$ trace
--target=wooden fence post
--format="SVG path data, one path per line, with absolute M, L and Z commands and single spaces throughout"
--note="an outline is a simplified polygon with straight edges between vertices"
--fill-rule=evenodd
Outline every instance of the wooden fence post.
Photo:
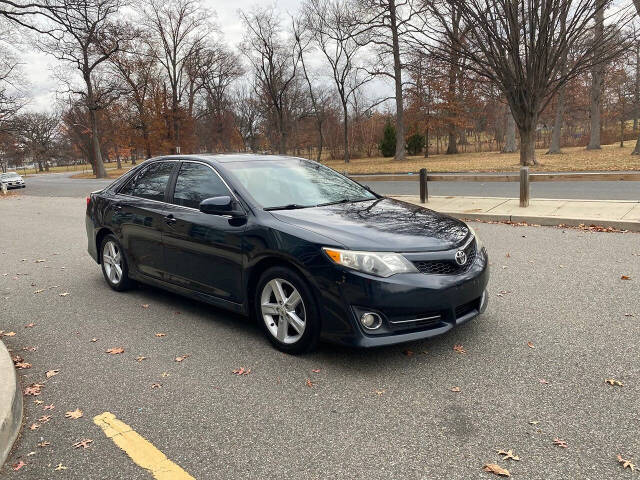
M 425 167 L 420 170 L 420 203 L 424 203 L 428 202 L 428 199 L 427 170 Z
M 529 183 L 530 179 L 529 174 L 529 169 L 526 165 L 520 168 L 520 207 L 529 207 L 530 191 L 530 187 Z

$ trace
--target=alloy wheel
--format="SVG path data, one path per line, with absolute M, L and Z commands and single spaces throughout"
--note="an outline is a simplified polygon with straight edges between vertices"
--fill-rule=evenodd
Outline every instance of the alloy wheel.
M 102 257 L 105 273 L 108 279 L 113 285 L 117 285 L 121 281 L 123 273 L 122 258 L 121 252 L 117 244 L 114 241 L 110 240 L 104 244 Z
M 303 300 L 298 290 L 289 282 L 280 278 L 275 278 L 266 283 L 262 291 L 261 298 L 261 311 L 263 319 L 269 332 L 280 342 L 286 344 L 293 344 L 300 340 L 306 328 L 306 312 Z

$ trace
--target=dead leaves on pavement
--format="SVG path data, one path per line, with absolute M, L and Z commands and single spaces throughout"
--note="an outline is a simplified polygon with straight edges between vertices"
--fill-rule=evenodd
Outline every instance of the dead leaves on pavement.
M 120 347 L 115 347 L 107 350 L 105 352 L 112 355 L 121 354 L 125 352 L 124 348 Z
M 499 449 L 497 451 L 498 455 L 502 456 L 503 460 L 509 460 L 520 461 L 520 457 L 514 453 L 511 449 L 507 450 Z
M 46 378 L 50 378 L 58 374 L 61 371 L 58 369 L 53 369 L 51 370 L 50 370 L 45 373 L 46 377 Z
M 244 367 L 240 367 L 240 368 L 235 369 L 231 372 L 235 375 L 240 376 L 246 376 L 250 374 L 251 373 L 251 369 L 245 369 Z
M 496 464 L 488 463 L 483 466 L 483 470 L 486 472 L 492 473 L 498 476 L 509 477 L 511 476 L 509 471 L 508 470 L 503 468 Z
M 636 470 L 636 465 L 629 460 L 623 458 L 622 455 L 618 454 L 617 457 L 618 462 L 622 465 L 623 470 L 629 468 L 632 472 Z
M 608 378 L 610 379 L 606 379 L 605 382 L 606 383 L 611 386 L 615 386 L 622 387 L 624 386 L 623 382 L 620 381 L 612 378 Z
M 75 419 L 81 418 L 83 415 L 83 411 L 78 408 L 77 409 L 73 411 L 69 411 L 65 413 L 65 416 L 66 418 Z
M 74 449 L 75 448 L 80 448 L 85 449 L 89 447 L 89 445 L 94 441 L 90 439 L 84 439 L 81 441 L 77 442 L 72 445 Z
M 568 446 L 567 442 L 557 437 L 553 439 L 553 444 L 559 447 L 564 448 L 568 448 Z

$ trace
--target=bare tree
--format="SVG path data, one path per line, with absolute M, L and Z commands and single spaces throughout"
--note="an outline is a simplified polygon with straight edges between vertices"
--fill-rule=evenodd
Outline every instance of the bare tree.
M 41 50 L 70 65 L 80 73 L 83 87 L 76 87 L 73 79 L 69 82 L 68 91 L 82 98 L 89 114 L 89 124 L 92 140 L 92 164 L 96 177 L 103 178 L 107 176 L 103 161 L 99 137 L 98 112 L 120 95 L 120 85 L 110 82 L 106 75 L 100 73 L 100 67 L 120 50 L 122 32 L 115 22 L 117 13 L 123 4 L 121 0 L 61 0 L 63 7 L 58 9 L 59 3 L 53 4 L 49 10 L 50 21 L 55 22 L 59 37 L 46 37 L 38 43 Z
M 269 108 L 273 113 L 278 141 L 278 151 L 282 154 L 286 154 L 288 136 L 290 128 L 291 114 L 289 107 L 289 101 L 296 87 L 295 82 L 298 74 L 299 58 L 295 41 L 284 39 L 280 20 L 277 13 L 273 7 L 257 7 L 249 12 L 241 11 L 240 16 L 246 32 L 241 46 L 241 50 L 248 60 L 252 68 L 256 81 L 255 85 L 267 101 Z
M 593 65 L 591 70 L 590 109 L 590 139 L 586 150 L 601 149 L 601 120 L 602 98 L 604 82 L 605 67 L 604 63 L 600 62 Z M 604 24 L 605 10 L 609 0 L 596 0 L 596 13 L 594 17 L 595 27 L 594 29 L 593 42 L 594 55 L 598 57 L 605 28 Z
M 236 92 L 233 98 L 233 104 L 235 120 L 235 124 L 243 143 L 245 151 L 257 152 L 258 147 L 257 141 L 258 139 L 258 126 L 260 113 L 259 110 L 259 100 L 253 94 L 255 88 L 243 84 Z
M 516 123 L 514 117 L 511 112 L 508 104 L 505 110 L 506 129 L 505 139 L 505 143 L 502 150 L 502 153 L 513 153 L 517 151 L 516 132 Z
M 332 77 L 341 103 L 343 118 L 344 162 L 348 163 L 350 158 L 349 141 L 349 103 L 357 90 L 370 81 L 372 77 L 358 68 L 356 61 L 363 44 L 368 41 L 359 33 L 360 28 L 349 3 L 345 0 L 308 0 L 304 7 L 305 25 L 310 31 L 315 44 L 322 53 L 330 67 Z
M 419 0 L 357 0 L 360 8 L 357 12 L 358 21 L 362 26 L 360 32 L 365 35 L 366 43 L 377 46 L 380 61 L 378 67 L 374 69 L 373 73 L 386 76 L 394 80 L 396 112 L 396 147 L 395 160 L 402 160 L 406 157 L 405 144 L 404 105 L 402 72 L 404 67 L 401 48 L 402 40 L 405 36 L 416 30 L 416 26 L 412 23 L 427 11 L 427 3 Z M 392 66 L 390 70 L 386 68 L 389 55 L 392 59 Z
M 442 35 L 447 41 L 433 47 L 446 59 L 446 51 L 452 45 L 464 57 L 469 60 L 468 68 L 500 86 L 506 97 L 520 133 L 520 161 L 522 165 L 535 165 L 535 136 L 539 115 L 557 91 L 570 79 L 618 55 L 625 47 L 621 41 L 620 30 L 629 20 L 628 9 L 617 12 L 616 23 L 605 29 L 597 46 L 589 39 L 594 37 L 594 21 L 603 9 L 602 0 L 452 0 L 461 13 L 463 23 L 471 27 L 463 41 L 457 37 L 437 9 L 432 12 L 440 19 L 431 37 L 440 40 Z M 563 73 L 564 61 L 570 50 L 577 53 Z
M 49 160 L 55 153 L 53 150 L 55 140 L 60 122 L 59 114 L 51 113 L 34 112 L 20 115 L 16 120 L 16 129 L 19 139 L 24 145 L 33 162 L 38 166 L 38 171 L 49 171 Z
M 170 98 L 170 111 L 169 134 L 173 153 L 177 153 L 180 143 L 180 130 L 181 106 L 185 91 L 189 86 L 190 80 L 187 70 L 189 60 L 193 58 L 197 51 L 205 46 L 206 38 L 214 27 L 209 21 L 209 13 L 195 0 L 151 0 L 145 10 L 145 21 L 152 39 L 151 47 L 166 76 L 169 84 Z

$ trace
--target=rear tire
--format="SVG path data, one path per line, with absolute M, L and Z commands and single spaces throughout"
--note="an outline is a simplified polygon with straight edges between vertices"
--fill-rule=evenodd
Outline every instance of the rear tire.
M 108 285 L 114 290 L 119 291 L 123 291 L 132 287 L 133 282 L 128 275 L 128 267 L 122 246 L 116 237 L 111 234 L 107 234 L 103 239 L 101 244 L 100 253 L 101 263 L 103 275 Z
M 320 320 L 314 297 L 308 285 L 302 277 L 290 268 L 284 267 L 272 267 L 265 271 L 261 276 L 257 284 L 254 302 L 254 312 L 267 337 L 276 348 L 286 353 L 295 354 L 309 352 L 316 347 L 320 334 L 321 329 Z

